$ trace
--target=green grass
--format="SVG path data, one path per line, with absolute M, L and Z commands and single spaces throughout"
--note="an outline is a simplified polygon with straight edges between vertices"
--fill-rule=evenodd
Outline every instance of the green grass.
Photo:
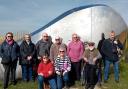
M 102 88 L 101 86 L 100 89 L 128 89 L 128 64 L 124 62 L 126 61 L 122 60 L 120 64 L 120 82 L 118 83 L 117 84 L 114 80 L 114 76 L 113 69 L 111 66 L 110 74 L 109 78 L 108 83 L 102 84 Z M 38 86 L 37 82 L 29 82 L 27 83 L 20 80 L 19 80 L 16 86 L 11 85 L 10 84 L 8 89 L 38 89 L 37 86 Z M 85 89 L 81 86 L 80 82 L 75 82 L 77 83 L 73 86 L 71 87 L 78 87 L 73 89 Z M 0 81 L 0 89 L 2 89 L 2 81 Z
M 120 64 L 120 81 L 121 82 L 117 83 L 114 81 L 114 77 L 113 68 L 111 68 L 110 73 L 110 74 L 109 78 L 108 83 L 103 84 L 102 88 L 100 89 L 128 89 L 128 64 L 124 62 L 126 61 L 122 60 Z

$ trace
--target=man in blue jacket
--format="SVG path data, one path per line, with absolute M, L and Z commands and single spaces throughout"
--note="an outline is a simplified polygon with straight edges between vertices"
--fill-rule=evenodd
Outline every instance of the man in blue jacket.
M 105 57 L 105 61 L 104 76 L 104 82 L 107 82 L 108 78 L 110 64 L 113 63 L 114 68 L 115 80 L 117 82 L 119 82 L 119 62 L 118 51 L 119 47 L 121 49 L 123 49 L 123 46 L 118 39 L 117 41 L 115 37 L 115 32 L 113 31 L 111 31 L 109 35 L 110 35 L 110 38 L 106 39 L 103 43 L 102 48 L 102 52 L 104 53 Z

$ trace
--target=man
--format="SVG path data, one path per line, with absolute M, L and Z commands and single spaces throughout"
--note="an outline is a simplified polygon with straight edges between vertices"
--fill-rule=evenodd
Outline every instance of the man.
M 49 38 L 48 34 L 47 33 L 43 33 L 42 35 L 42 39 L 38 41 L 36 45 L 37 51 L 37 55 L 38 59 L 42 59 L 40 58 L 46 53 L 48 53 L 48 57 L 50 54 L 50 48 L 52 44 L 52 42 Z
M 55 37 L 55 43 L 53 44 L 52 45 L 50 49 L 50 58 L 53 63 L 54 61 L 57 57 L 59 52 L 59 48 L 63 47 L 65 52 L 66 52 L 67 47 L 63 42 L 62 44 L 62 37 L 61 39 L 59 36 Z M 68 53 L 66 53 L 66 54 L 67 54 Z
M 114 68 L 115 80 L 117 82 L 119 82 L 119 63 L 118 52 L 117 48 L 123 49 L 123 47 L 119 40 L 116 40 L 115 37 L 115 32 L 113 31 L 111 31 L 109 35 L 110 35 L 110 38 L 106 39 L 103 43 L 102 49 L 101 47 L 103 53 L 105 56 L 105 61 L 104 76 L 104 82 L 107 82 L 108 78 L 110 64 L 113 63 Z
M 34 63 L 35 65 L 36 59 L 36 48 L 34 44 L 32 43 L 30 34 L 25 34 L 24 37 L 24 39 L 20 46 L 21 60 L 20 61 L 22 69 L 22 77 L 23 81 L 29 81 L 27 80 L 32 81 L 33 67 Z
M 95 48 L 95 43 L 93 42 L 89 42 L 88 45 L 89 45 L 88 49 L 86 49 L 83 55 L 84 60 L 86 65 L 85 66 L 85 70 L 84 68 L 85 72 L 85 77 L 86 83 L 85 87 L 87 87 L 84 89 L 94 89 L 95 85 L 97 82 L 98 77 L 96 71 L 97 71 L 97 67 L 98 61 L 97 61 L 100 57 L 101 59 L 101 55 L 99 51 L 97 51 L 99 50 Z
M 1 46 L 0 51 L 2 59 L 1 63 L 3 64 L 4 70 L 4 81 L 3 79 L 4 83 L 3 81 L 4 85 L 3 84 L 4 88 L 5 89 L 7 89 L 9 80 L 10 73 L 11 71 L 11 81 L 14 86 L 16 83 L 16 70 L 17 62 L 19 55 L 19 48 L 18 44 L 14 41 L 13 37 L 13 33 L 12 32 L 8 32 L 5 37 L 5 39 Z
M 102 77 L 102 61 L 103 61 L 103 67 L 105 66 L 105 62 L 104 58 L 105 60 L 104 55 L 101 49 L 104 41 L 105 40 L 105 36 L 103 32 L 101 35 L 101 39 L 98 44 L 97 48 L 102 56 L 103 57 L 99 60 L 97 61 L 99 61 L 98 70 L 98 81 L 99 85 L 101 85 Z M 101 59 L 102 59 L 102 60 L 101 60 Z

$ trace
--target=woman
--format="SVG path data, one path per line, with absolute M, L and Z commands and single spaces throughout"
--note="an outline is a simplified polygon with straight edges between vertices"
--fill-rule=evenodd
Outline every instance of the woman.
M 72 80 L 73 84 L 75 80 L 79 80 L 78 81 L 80 80 L 80 76 L 81 62 L 82 57 L 84 49 L 83 44 L 82 40 L 81 42 L 79 37 L 75 32 L 72 36 L 72 40 L 68 45 L 67 49 L 67 53 L 70 58 L 72 64 L 71 75 L 73 82 Z
M 66 88 L 67 89 L 68 88 L 69 78 L 69 72 L 71 69 L 71 63 L 69 57 L 65 55 L 66 53 L 65 52 L 65 48 L 59 48 L 59 54 L 57 58 L 55 60 L 55 70 L 57 77 L 57 85 L 58 89 L 62 89 L 63 85 L 63 80 Z
M 33 70 L 33 65 L 34 65 L 36 61 L 35 62 L 36 56 L 36 48 L 34 44 L 33 44 L 31 40 L 31 36 L 29 34 L 25 34 L 24 39 L 20 46 L 20 50 L 21 58 L 20 62 L 22 69 L 22 77 L 23 81 L 27 81 L 30 80 L 31 82 L 32 78 Z
M 43 87 L 43 83 L 46 81 L 48 81 L 50 85 L 50 88 L 53 89 L 57 89 L 54 75 L 54 67 L 53 63 L 51 63 L 50 59 L 49 59 L 47 54 L 46 54 L 42 56 L 41 61 L 38 67 L 38 89 L 45 89 Z
M 2 62 L 5 71 L 4 72 L 4 81 L 3 79 L 4 82 L 3 87 L 4 85 L 4 89 L 7 89 L 9 80 L 10 73 L 11 71 L 11 81 L 13 84 L 14 86 L 16 83 L 16 77 L 15 79 L 16 75 L 16 73 L 15 75 L 16 71 L 17 62 L 19 55 L 19 48 L 18 44 L 14 41 L 13 37 L 13 33 L 12 32 L 8 32 L 5 37 L 5 39 L 3 43 L 2 42 L 0 51 L 2 59 L 1 64 Z

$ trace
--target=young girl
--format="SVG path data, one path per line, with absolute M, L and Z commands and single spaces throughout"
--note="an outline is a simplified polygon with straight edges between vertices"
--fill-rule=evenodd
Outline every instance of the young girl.
M 85 72 L 86 76 L 85 74 L 86 80 L 86 84 L 87 82 L 86 87 L 85 89 L 94 89 L 95 85 L 97 82 L 97 77 L 96 73 L 97 65 L 96 66 L 97 62 L 97 58 L 98 60 L 101 56 L 98 50 L 96 49 L 94 44 L 96 44 L 94 42 L 90 42 L 89 45 L 88 49 L 86 49 L 83 56 L 84 58 L 84 60 L 86 64 L 85 68 L 86 74 Z
M 69 72 L 71 69 L 71 63 L 68 56 L 65 55 L 65 51 L 64 48 L 60 48 L 59 50 L 59 54 L 55 61 L 55 71 L 57 75 L 57 86 L 58 88 L 56 89 L 62 89 L 63 85 L 63 81 L 64 81 L 66 89 L 68 88 L 68 83 L 69 79 L 68 74 L 69 76 Z
M 54 75 L 54 67 L 52 63 L 50 61 L 48 57 L 48 55 L 44 55 L 42 58 L 40 63 L 38 67 L 38 89 L 43 89 L 43 84 L 46 79 L 49 83 L 50 85 L 50 87 L 52 89 L 57 89 L 55 80 Z

